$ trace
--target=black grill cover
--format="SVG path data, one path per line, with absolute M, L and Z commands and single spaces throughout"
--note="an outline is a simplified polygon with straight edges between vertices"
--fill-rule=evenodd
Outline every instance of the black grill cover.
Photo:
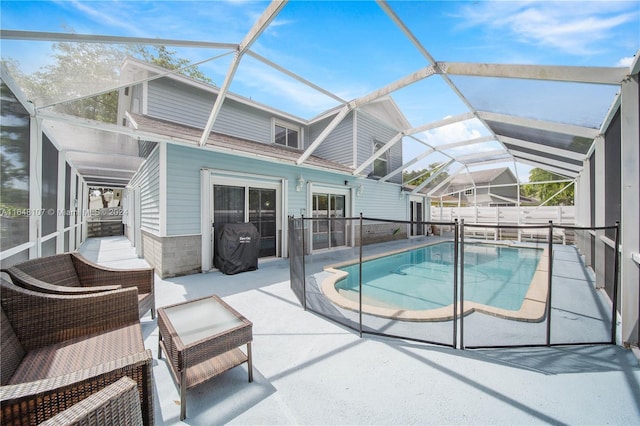
M 258 256 L 260 244 L 260 236 L 256 227 L 251 223 L 228 223 L 216 227 L 215 232 L 215 248 L 214 265 L 223 273 L 229 275 L 236 274 L 242 272 L 256 270 L 258 267 Z

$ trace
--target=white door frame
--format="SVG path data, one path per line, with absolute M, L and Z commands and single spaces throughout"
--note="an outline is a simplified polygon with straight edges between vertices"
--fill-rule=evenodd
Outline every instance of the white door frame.
M 352 217 L 354 197 L 354 188 L 347 186 L 335 185 L 310 182 L 307 187 L 307 212 L 311 212 L 309 216 L 311 218 L 313 214 L 313 195 L 317 193 L 333 195 L 341 195 L 345 196 L 345 217 Z M 313 252 L 313 226 L 309 226 L 307 230 L 307 236 L 305 237 L 309 242 L 309 249 L 312 254 Z M 355 226 L 350 226 L 350 243 L 345 246 L 354 246 Z

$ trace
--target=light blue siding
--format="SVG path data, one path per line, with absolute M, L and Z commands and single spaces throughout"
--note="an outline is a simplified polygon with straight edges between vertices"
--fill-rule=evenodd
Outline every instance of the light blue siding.
M 159 156 L 159 145 L 148 157 L 130 183 L 131 187 L 140 187 L 140 192 L 141 202 L 140 209 L 141 221 L 140 225 L 142 229 L 160 235 L 160 178 L 159 167 L 160 163 Z
M 400 185 L 387 182 L 381 182 L 369 179 L 361 179 L 357 182 L 363 184 L 363 195 L 355 198 L 355 210 L 354 215 L 357 215 L 361 212 L 368 217 L 384 219 L 401 220 L 407 220 L 408 216 L 408 196 L 400 194 Z
M 355 178 L 341 174 L 297 167 L 293 165 L 266 162 L 256 159 L 239 157 L 200 149 L 168 144 L 167 151 L 167 236 L 180 235 L 200 234 L 201 205 L 200 200 L 200 170 L 205 168 L 256 174 L 268 177 L 288 180 L 288 193 L 283 195 L 287 197 L 287 212 L 282 212 L 284 221 L 289 214 L 298 217 L 303 213 L 309 217 L 306 185 L 300 192 L 296 191 L 297 180 L 301 175 L 305 181 L 320 185 L 332 185 L 343 187 L 345 179 L 350 187 L 357 187 L 361 182 L 365 185 L 363 196 L 355 198 L 356 210 L 352 214 L 357 215 L 361 211 L 368 216 L 406 220 L 406 197 L 400 198 L 400 186 L 393 184 Z M 399 200 L 396 204 L 389 200 Z

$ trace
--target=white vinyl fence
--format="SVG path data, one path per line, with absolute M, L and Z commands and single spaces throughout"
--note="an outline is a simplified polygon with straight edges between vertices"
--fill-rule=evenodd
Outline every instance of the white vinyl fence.
M 465 227 L 465 235 L 497 240 L 507 238 L 517 238 L 518 241 L 543 238 L 548 235 L 548 229 L 542 228 L 536 229 L 532 228 L 522 229 L 498 229 L 498 225 L 508 226 L 512 225 L 523 226 L 548 225 L 551 220 L 554 226 L 568 225 L 575 226 L 575 206 L 506 207 L 502 206 L 490 207 L 446 207 L 432 206 L 430 220 L 436 222 L 451 222 L 457 219 L 460 223 L 464 219 Z M 554 229 L 554 238 L 561 239 L 565 244 L 567 235 L 563 228 Z M 474 227 L 473 225 L 496 225 L 496 228 L 486 227 Z

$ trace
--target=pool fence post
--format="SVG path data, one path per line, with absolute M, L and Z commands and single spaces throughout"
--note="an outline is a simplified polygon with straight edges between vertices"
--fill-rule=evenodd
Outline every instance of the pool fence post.
M 549 220 L 548 262 L 548 284 L 547 307 L 547 320 L 546 341 L 546 345 L 549 346 L 551 345 L 551 320 L 552 286 L 552 276 L 553 272 L 552 268 L 553 260 L 553 224 L 552 220 Z
M 457 298 L 458 292 L 458 271 L 459 249 L 458 245 L 459 235 L 458 219 L 456 218 L 454 222 L 454 260 L 453 265 L 454 269 L 453 274 L 453 338 L 453 347 L 457 349 L 457 339 L 458 307 L 458 302 Z
M 459 254 L 460 262 L 460 276 L 459 278 L 460 286 L 460 349 L 464 350 L 464 252 L 465 248 L 464 235 L 464 219 L 461 219 L 459 236 L 460 240 L 460 250 Z
M 363 255 L 362 251 L 363 239 L 363 215 L 361 211 L 359 220 L 360 224 L 359 234 L 360 232 L 359 257 L 359 337 L 362 338 L 363 331 L 362 320 L 362 263 Z
M 616 220 L 615 231 L 615 243 L 614 248 L 615 252 L 614 261 L 614 272 L 612 302 L 613 302 L 612 315 L 611 322 L 612 320 L 611 331 L 611 344 L 616 344 L 617 322 L 618 291 L 619 278 L 619 242 L 620 222 Z
M 301 240 L 302 248 L 302 269 L 303 275 L 302 273 L 303 279 L 303 308 L 305 312 L 307 309 L 306 286 L 305 252 L 305 226 L 304 215 L 301 215 L 301 232 L 302 236 Z

